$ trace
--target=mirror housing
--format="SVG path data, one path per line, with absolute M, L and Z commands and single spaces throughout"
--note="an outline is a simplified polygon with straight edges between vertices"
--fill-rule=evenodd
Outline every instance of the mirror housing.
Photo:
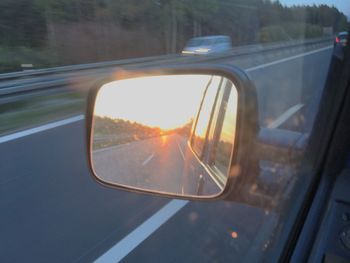
M 86 117 L 86 123 L 88 154 L 89 167 L 95 180 L 103 185 L 125 190 L 141 193 L 146 193 L 173 198 L 195 200 L 240 199 L 240 191 L 246 191 L 245 187 L 254 180 L 258 173 L 257 168 L 258 165 L 252 153 L 252 148 L 257 136 L 258 130 L 258 120 L 256 91 L 254 86 L 245 72 L 233 66 L 219 65 L 204 65 L 186 66 L 167 68 L 155 68 L 139 71 L 119 71 L 109 77 L 98 82 L 89 93 Z M 106 180 L 106 177 L 99 175 L 98 171 L 96 172 L 94 160 L 94 138 L 95 120 L 94 113 L 101 88 L 110 85 L 112 82 L 117 84 L 127 80 L 131 83 L 134 79 L 167 77 L 194 76 L 218 76 L 232 83 L 236 93 L 236 118 L 235 133 L 232 152 L 228 169 L 227 179 L 220 192 L 210 195 L 206 195 L 195 193 L 185 193 L 171 192 L 166 189 L 152 189 L 149 187 L 142 187 L 116 181 Z M 191 136 L 188 141 L 188 145 L 191 150 L 197 157 L 198 161 L 204 166 L 200 156 L 196 155 L 194 150 L 192 145 L 194 124 L 192 127 Z M 201 175 L 198 179 L 197 192 L 201 187 Z M 195 125 L 198 119 L 198 112 L 196 118 Z M 147 100 L 147 94 L 143 99 Z M 203 105 L 203 98 L 200 104 Z M 208 174 L 213 174 L 209 170 Z

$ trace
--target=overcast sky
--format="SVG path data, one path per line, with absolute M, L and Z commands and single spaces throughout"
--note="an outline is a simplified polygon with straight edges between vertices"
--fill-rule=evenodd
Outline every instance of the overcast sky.
M 348 0 L 280 0 L 281 3 L 289 6 L 292 5 L 300 5 L 304 4 L 308 5 L 319 4 L 326 4 L 330 6 L 334 6 L 350 18 L 350 1 Z

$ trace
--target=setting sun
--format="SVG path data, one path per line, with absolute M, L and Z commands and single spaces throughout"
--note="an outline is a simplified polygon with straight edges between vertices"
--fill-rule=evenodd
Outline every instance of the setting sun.
M 181 127 L 190 122 L 196 115 L 206 87 L 210 80 L 211 76 L 205 75 L 184 75 L 168 76 L 145 77 L 116 81 L 107 84 L 102 87 L 99 92 L 96 101 L 94 114 L 101 117 L 106 117 L 114 119 L 123 119 L 131 122 L 135 122 L 152 127 L 158 127 L 165 130 Z

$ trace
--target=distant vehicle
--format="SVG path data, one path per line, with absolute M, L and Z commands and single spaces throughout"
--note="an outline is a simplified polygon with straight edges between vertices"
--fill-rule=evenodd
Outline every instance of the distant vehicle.
M 334 48 L 333 53 L 335 57 L 342 60 L 344 57 L 344 49 L 348 44 L 348 32 L 339 32 L 334 41 Z
M 230 50 L 231 50 L 232 46 L 230 36 L 218 35 L 216 36 L 197 37 L 189 40 L 186 45 L 182 52 L 182 54 L 187 55 L 202 55 L 209 54 L 226 52 Z
M 347 46 L 348 38 L 348 32 L 342 32 L 338 33 L 338 34 L 335 39 L 334 46 L 339 45 L 344 47 Z

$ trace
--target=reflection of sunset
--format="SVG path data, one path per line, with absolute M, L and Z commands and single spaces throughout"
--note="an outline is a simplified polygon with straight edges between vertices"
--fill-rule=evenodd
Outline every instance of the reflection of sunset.
M 225 120 L 223 124 L 222 132 L 220 138 L 223 142 L 225 142 L 232 143 L 235 136 L 236 125 L 237 105 L 237 92 L 235 89 L 231 89 L 230 93 L 235 93 L 230 95 L 229 100 L 226 106 Z
M 146 77 L 112 82 L 105 85 L 101 88 L 97 97 L 94 115 L 116 119 L 122 119 L 140 123 L 142 124 L 167 130 L 183 126 L 191 120 L 196 114 L 202 96 L 210 77 L 205 75 L 183 75 L 179 76 L 168 76 Z
M 231 233 L 231 237 L 234 239 L 238 238 L 238 233 L 234 231 L 232 232 Z
M 168 140 L 168 136 L 162 136 L 161 138 L 162 142 L 162 146 L 165 146 L 166 145 Z

